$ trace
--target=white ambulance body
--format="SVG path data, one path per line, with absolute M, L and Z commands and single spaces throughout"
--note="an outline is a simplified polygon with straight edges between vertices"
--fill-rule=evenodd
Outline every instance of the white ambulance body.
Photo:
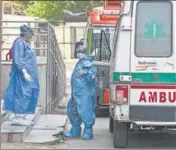
M 175 39 L 176 35 L 176 2 L 172 1 L 125 1 L 124 10 L 121 16 L 119 23 L 116 27 L 114 43 L 110 65 L 110 106 L 111 117 L 110 120 L 110 131 L 113 127 L 114 143 L 114 147 L 126 147 L 128 139 L 128 132 L 131 128 L 131 126 L 144 127 L 151 127 L 154 129 L 161 129 L 170 127 L 175 128 L 176 126 L 176 43 Z

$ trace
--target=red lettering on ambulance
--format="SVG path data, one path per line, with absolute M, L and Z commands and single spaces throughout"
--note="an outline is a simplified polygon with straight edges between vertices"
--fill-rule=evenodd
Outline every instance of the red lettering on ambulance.
M 176 102 L 176 92 L 169 92 L 169 101 L 172 103 Z
M 143 102 L 141 101 L 146 102 L 146 97 L 144 91 L 143 91 L 140 96 L 139 102 Z
M 157 92 L 149 92 L 149 102 L 157 102 Z
M 166 93 L 164 92 L 160 92 L 159 95 L 160 103 L 162 103 L 166 102 Z

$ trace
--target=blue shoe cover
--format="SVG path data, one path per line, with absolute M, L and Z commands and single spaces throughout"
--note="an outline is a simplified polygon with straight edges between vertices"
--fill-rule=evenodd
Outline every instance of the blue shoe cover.
M 85 140 L 90 140 L 94 137 L 89 135 L 90 134 L 85 133 L 84 135 L 83 133 L 82 139 Z
M 63 135 L 63 136 L 67 138 L 79 138 L 81 135 L 81 127 L 72 127 L 70 132 L 65 132 L 64 130 Z
M 93 137 L 93 129 L 91 128 L 85 128 L 84 131 L 82 138 L 84 140 L 91 140 Z
M 63 137 L 67 138 L 71 138 L 72 136 L 70 132 L 64 131 L 63 133 Z

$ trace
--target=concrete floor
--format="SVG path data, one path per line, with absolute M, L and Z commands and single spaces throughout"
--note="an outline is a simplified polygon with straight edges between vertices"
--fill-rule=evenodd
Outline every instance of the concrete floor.
M 128 149 L 132 150 L 137 148 L 144 149 L 167 149 L 171 149 L 176 148 L 176 141 L 175 143 L 176 137 L 176 132 L 164 133 L 152 133 L 142 132 L 144 133 L 138 132 L 134 132 L 134 131 L 129 134 L 129 136 Z M 108 123 L 109 125 L 109 119 L 107 118 L 97 118 L 96 123 L 94 129 L 95 136 L 93 140 L 91 141 L 84 141 L 81 139 L 79 139 L 69 140 L 68 144 L 68 148 L 72 148 L 76 149 L 79 148 L 98 149 L 113 149 L 113 142 L 112 144 L 113 138 L 112 133 L 109 132 L 109 128 Z
M 32 129 L 29 134 L 23 142 L 26 143 L 33 143 L 38 144 L 36 143 L 41 143 L 53 141 L 57 138 L 52 137 L 52 135 L 60 131 L 63 131 L 66 123 L 67 116 L 63 115 L 41 115 L 39 119 Z
M 108 130 L 108 118 L 97 118 L 96 123 L 94 127 L 94 131 L 95 135 L 94 139 L 90 141 L 84 141 L 81 139 L 70 139 L 63 144 L 54 145 L 38 144 L 31 144 L 27 143 L 17 144 L 4 144 L 6 143 L 1 144 L 2 148 L 22 149 L 22 148 L 26 149 L 41 148 L 46 149 L 44 148 L 63 149 L 80 149 L 78 148 L 85 149 L 113 149 L 112 139 L 113 141 L 112 135 Z M 176 138 L 176 134 L 175 132 L 165 133 L 148 133 L 134 132 L 129 134 L 129 142 L 128 149 L 131 150 L 136 150 L 137 148 L 149 150 L 156 149 L 164 149 L 162 150 L 175 149 L 176 147 L 176 141 L 175 143 Z

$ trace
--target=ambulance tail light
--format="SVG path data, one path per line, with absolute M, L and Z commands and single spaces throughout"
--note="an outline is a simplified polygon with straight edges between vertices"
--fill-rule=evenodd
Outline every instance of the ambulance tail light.
M 116 88 L 116 104 L 120 105 L 124 104 L 128 104 L 128 85 L 117 85 Z

